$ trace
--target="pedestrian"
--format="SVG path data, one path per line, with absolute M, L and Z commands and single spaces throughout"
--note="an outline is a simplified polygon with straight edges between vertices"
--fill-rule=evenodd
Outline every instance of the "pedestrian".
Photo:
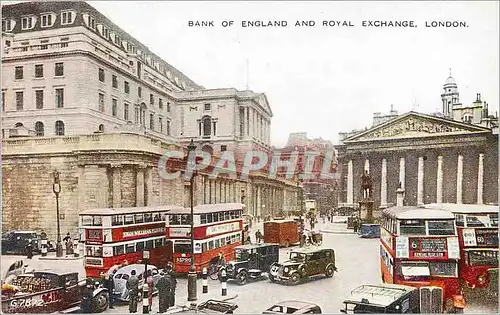
M 159 305 L 159 313 L 163 313 L 167 311 L 170 306 L 171 302 L 170 303 L 171 289 L 171 276 L 167 277 L 164 271 L 162 269 L 160 272 L 160 276 L 157 282 L 155 287 L 156 287 L 158 291 Z
M 246 244 L 251 244 L 251 239 L 250 235 L 247 235 Z
M 357 217 L 354 217 L 353 220 L 354 222 L 353 223 L 354 233 L 357 233 L 359 228 L 359 221 Z
M 166 274 L 167 278 L 170 283 L 170 291 L 169 302 L 169 306 L 174 306 L 175 304 L 175 295 L 176 291 L 177 279 L 175 272 L 173 269 L 173 265 L 170 261 L 169 263 L 168 261 L 166 269 Z
M 33 255 L 33 244 L 31 239 L 29 239 L 27 245 L 26 244 L 27 259 L 32 259 Z
M 70 233 L 68 232 L 67 234 L 63 239 L 64 242 L 66 242 L 70 239 L 71 239 Z
M 149 309 L 151 312 L 153 297 L 153 281 L 152 272 L 153 271 L 149 270 L 147 272 L 146 282 L 148 286 L 148 293 Z
M 262 238 L 262 232 L 261 234 L 260 229 L 258 229 L 255 233 L 255 235 L 256 243 L 260 243 Z
M 126 287 L 129 292 L 129 312 L 132 313 L 136 313 L 137 311 L 137 307 L 139 295 L 139 281 L 135 270 L 131 270 L 131 275 L 129 278 L 126 283 Z
M 114 289 L 114 276 L 118 268 L 115 269 L 110 269 L 106 275 L 106 279 L 105 283 L 108 290 L 109 300 L 109 309 L 114 309 L 114 293 L 113 295 Z M 115 265 L 116 266 L 118 267 L 119 266 Z
M 73 241 L 71 237 L 67 239 L 66 244 L 66 255 L 73 255 L 74 253 Z
M 86 285 L 83 291 L 82 296 L 81 308 L 84 314 L 85 313 L 94 313 L 93 297 L 94 287 L 90 279 L 87 279 Z

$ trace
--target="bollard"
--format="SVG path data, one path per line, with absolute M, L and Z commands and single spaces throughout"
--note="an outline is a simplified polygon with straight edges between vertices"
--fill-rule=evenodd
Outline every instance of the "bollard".
M 42 257 L 46 257 L 47 256 L 48 248 L 47 241 L 46 239 L 42 239 L 41 242 L 41 253 Z
M 205 266 L 202 270 L 202 293 L 208 293 L 208 288 L 207 269 Z
M 222 296 L 226 296 L 227 294 L 227 276 L 225 268 L 224 270 L 223 268 L 221 273 L 222 289 Z
M 143 288 L 143 314 L 148 314 L 149 312 L 149 307 L 148 290 L 148 284 L 146 283 L 144 283 Z

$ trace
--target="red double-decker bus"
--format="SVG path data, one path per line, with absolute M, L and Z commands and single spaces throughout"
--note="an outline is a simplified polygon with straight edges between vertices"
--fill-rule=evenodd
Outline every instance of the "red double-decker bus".
M 420 293 L 431 296 L 429 309 L 435 312 L 461 310 L 465 307 L 459 284 L 458 273 L 459 247 L 454 214 L 448 211 L 405 206 L 385 209 L 382 214 L 383 220 L 381 227 L 380 247 L 382 282 L 413 286 L 421 288 Z
M 137 263 L 143 259 L 144 251 L 149 251 L 150 255 L 149 263 L 158 267 L 164 267 L 171 258 L 172 244 L 167 241 L 165 234 L 165 219 L 168 212 L 175 211 L 183 208 L 175 206 L 160 206 L 156 207 L 109 208 L 85 210 L 79 214 L 80 242 L 84 242 L 84 264 L 87 277 L 98 278 L 101 271 L 106 273 L 115 263 L 119 265 L 126 261 L 130 264 Z
M 435 204 L 426 206 L 451 211 L 455 216 L 459 239 L 460 249 L 460 255 L 459 274 L 462 285 L 467 289 L 487 289 L 487 293 L 494 295 L 498 294 L 498 252 L 499 254 L 498 226 L 499 206 L 483 205 L 447 204 Z
M 210 271 L 210 264 L 215 264 L 219 253 L 223 254 L 226 260 L 234 259 L 234 248 L 242 244 L 243 218 L 243 209 L 244 205 L 239 203 L 226 203 L 224 204 L 215 204 L 199 205 L 194 208 L 194 260 L 196 272 L 200 274 L 204 266 Z M 166 237 L 173 242 L 173 259 L 175 271 L 179 273 L 186 273 L 189 271 L 191 255 L 191 221 L 190 208 L 169 211 L 166 217 L 167 221 Z

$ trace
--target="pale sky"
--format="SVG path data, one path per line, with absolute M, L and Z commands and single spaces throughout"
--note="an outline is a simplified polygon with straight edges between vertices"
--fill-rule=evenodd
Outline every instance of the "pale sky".
M 119 26 L 197 83 L 207 88 L 233 87 L 244 91 L 247 85 L 246 60 L 249 60 L 248 86 L 252 91 L 266 93 L 274 114 L 271 129 L 272 145 L 283 146 L 291 132 L 307 132 L 310 137 L 322 137 L 338 143 L 338 132 L 371 126 L 373 112 L 389 112 L 392 103 L 401 114 L 410 110 L 430 113 L 441 109 L 442 86 L 449 74 L 449 67 L 459 86 L 460 102 L 470 104 L 480 92 L 493 111 L 498 109 L 499 64 L 498 1 L 442 2 L 264 2 L 133 2 L 89 1 L 89 3 Z M 414 20 L 418 28 L 362 28 L 362 20 Z M 241 20 L 287 20 L 287 28 L 241 28 Z M 468 28 L 426 28 L 424 22 L 432 20 L 458 20 L 468 22 Z M 349 20 L 357 26 L 351 28 L 321 27 L 321 20 Z M 216 27 L 188 27 L 189 20 L 213 20 Z M 294 26 L 296 20 L 314 20 L 317 26 L 300 28 Z M 223 28 L 220 23 L 225 20 L 234 20 L 234 26 Z

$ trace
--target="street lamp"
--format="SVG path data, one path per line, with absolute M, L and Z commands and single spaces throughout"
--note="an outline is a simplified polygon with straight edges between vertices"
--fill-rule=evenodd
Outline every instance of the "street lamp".
M 194 177 L 194 172 L 190 176 L 190 202 L 191 224 L 190 230 L 191 242 L 191 253 L 190 266 L 188 274 L 188 301 L 197 301 L 197 276 L 195 268 L 194 257 L 194 204 L 193 199 L 194 191 L 193 193 Z M 196 151 L 196 146 L 191 138 L 191 141 L 187 148 L 188 150 L 188 162 L 190 153 Z M 196 159 L 194 159 L 194 163 L 196 163 Z
M 144 250 L 146 251 L 143 251 L 143 257 L 145 268 L 144 279 L 147 279 L 147 269 L 150 256 L 150 252 L 148 250 Z
M 56 253 L 56 257 L 62 257 L 63 255 L 63 250 L 61 242 L 60 225 L 59 203 L 59 195 L 61 191 L 61 188 L 59 176 L 59 173 L 56 169 L 53 174 L 54 180 L 53 187 L 53 191 L 56 197 L 56 204 L 57 226 L 57 232 Z

